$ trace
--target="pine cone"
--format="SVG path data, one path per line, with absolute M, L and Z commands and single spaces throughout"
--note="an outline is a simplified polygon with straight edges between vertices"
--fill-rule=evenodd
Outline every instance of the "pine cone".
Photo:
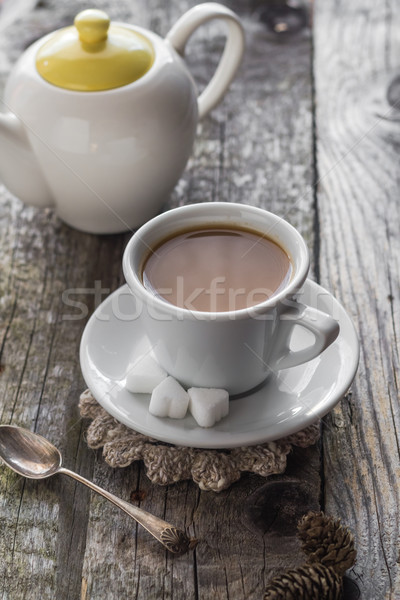
M 357 554 L 354 545 L 354 537 L 348 528 L 341 525 L 340 519 L 336 519 L 327 516 L 322 512 L 310 512 L 302 518 L 298 524 L 298 536 L 302 542 L 302 548 L 308 556 L 308 562 L 313 563 L 319 562 L 328 567 L 332 567 L 339 575 L 343 575 L 345 571 L 355 564 Z
M 295 569 L 290 570 L 271 580 L 265 591 L 264 600 L 339 600 L 342 595 L 342 578 L 333 569 L 320 564 L 315 564 L 311 565 L 307 564 Z

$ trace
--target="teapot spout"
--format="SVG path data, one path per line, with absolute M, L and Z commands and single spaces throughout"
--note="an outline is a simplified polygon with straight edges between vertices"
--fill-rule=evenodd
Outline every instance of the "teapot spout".
M 24 126 L 18 117 L 10 112 L 0 114 L 0 179 L 10 191 L 25 203 L 38 207 L 49 207 L 54 204 L 48 186 L 32 149 Z

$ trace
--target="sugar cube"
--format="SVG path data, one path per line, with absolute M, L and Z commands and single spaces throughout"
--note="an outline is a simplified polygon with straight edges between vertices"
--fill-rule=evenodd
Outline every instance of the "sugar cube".
M 169 376 L 153 389 L 149 407 L 149 412 L 155 416 L 162 417 L 168 417 L 176 419 L 181 419 L 185 417 L 189 402 L 189 395 L 184 389 L 172 376 Z
M 163 369 L 151 355 L 146 355 L 138 360 L 127 374 L 126 381 L 126 387 L 130 392 L 137 393 L 152 393 L 155 387 L 160 383 L 168 376 L 167 372 Z
M 229 409 L 229 395 L 227 391 L 222 389 L 208 388 L 191 388 L 188 390 L 189 398 L 189 410 L 200 427 L 211 427 L 222 418 L 228 415 Z

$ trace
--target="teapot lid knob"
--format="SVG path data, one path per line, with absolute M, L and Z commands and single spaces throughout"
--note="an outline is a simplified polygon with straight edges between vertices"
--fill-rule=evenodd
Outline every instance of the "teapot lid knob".
M 103 42 L 107 39 L 107 34 L 110 24 L 110 20 L 107 14 L 103 11 L 96 9 L 88 9 L 81 12 L 75 17 L 74 24 L 78 31 L 80 40 L 85 43 L 90 44 L 95 44 Z

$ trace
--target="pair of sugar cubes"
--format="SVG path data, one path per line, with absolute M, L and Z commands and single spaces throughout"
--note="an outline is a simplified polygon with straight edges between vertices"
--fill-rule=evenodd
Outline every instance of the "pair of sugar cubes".
M 211 427 L 229 413 L 229 396 L 227 390 L 211 388 L 190 388 L 186 391 L 177 380 L 170 376 L 156 361 L 151 355 L 147 355 L 138 361 L 129 372 L 126 379 L 126 388 L 132 393 L 152 393 L 148 411 L 155 416 L 182 419 L 189 410 L 199 426 L 204 427 Z

